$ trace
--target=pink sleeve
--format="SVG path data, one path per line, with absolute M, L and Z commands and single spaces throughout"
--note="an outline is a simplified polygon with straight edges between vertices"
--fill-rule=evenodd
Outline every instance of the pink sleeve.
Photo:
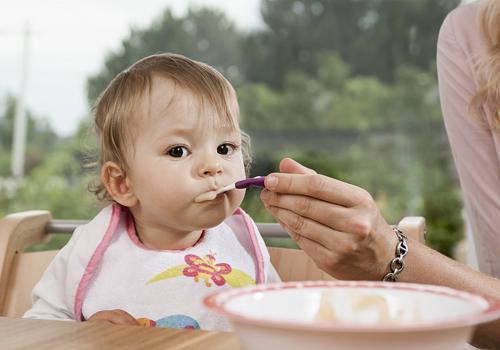
M 479 87 L 479 75 L 476 69 L 477 63 L 486 53 L 486 46 L 479 30 L 478 8 L 480 4 L 478 2 L 455 9 L 444 21 L 439 35 L 437 51 L 437 63 L 440 97 L 443 116 L 456 167 L 458 172 L 465 201 L 467 214 L 474 236 L 479 267 L 484 272 L 500 278 L 500 129 L 493 128 L 493 117 L 491 111 L 485 109 L 485 117 L 482 121 L 468 113 L 468 103 Z

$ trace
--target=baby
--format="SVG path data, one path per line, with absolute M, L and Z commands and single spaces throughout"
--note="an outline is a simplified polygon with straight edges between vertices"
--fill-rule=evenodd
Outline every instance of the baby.
M 210 200 L 200 201 L 199 196 L 245 178 L 245 163 L 249 163 L 249 149 L 239 128 L 239 109 L 234 89 L 220 73 L 208 65 L 175 54 L 159 54 L 142 59 L 118 75 L 101 95 L 95 108 L 95 125 L 101 143 L 100 180 L 94 191 L 100 198 L 111 200 L 112 204 L 102 210 L 91 222 L 76 229 L 67 245 L 59 252 L 33 291 L 33 307 L 23 316 L 28 318 L 69 319 L 80 321 L 103 320 L 112 323 L 163 327 L 226 330 L 229 326 L 226 321 L 203 307 L 202 300 L 206 294 L 224 288 L 280 281 L 271 263 L 266 247 L 253 221 L 239 208 L 244 196 L 244 190 L 233 190 L 222 193 Z

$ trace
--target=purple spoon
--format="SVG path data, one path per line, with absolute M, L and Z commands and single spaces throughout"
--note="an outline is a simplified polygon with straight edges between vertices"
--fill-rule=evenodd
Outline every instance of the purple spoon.
M 265 176 L 257 176 L 255 177 L 246 179 L 238 181 L 233 184 L 228 185 L 224 187 L 223 187 L 216 191 L 217 194 L 230 190 L 235 189 L 240 189 L 247 188 L 251 186 L 255 186 L 264 187 L 264 184 Z
M 256 177 L 244 179 L 244 180 L 237 181 L 234 185 L 236 189 L 246 188 L 252 186 L 264 187 L 265 176 L 256 176 Z

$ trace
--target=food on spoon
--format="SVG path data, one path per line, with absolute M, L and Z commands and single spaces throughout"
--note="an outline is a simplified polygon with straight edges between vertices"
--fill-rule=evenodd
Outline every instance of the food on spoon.
M 208 201 L 212 200 L 216 198 L 218 194 L 235 189 L 242 189 L 247 188 L 251 186 L 255 186 L 264 187 L 264 182 L 265 176 L 257 176 L 255 177 L 246 179 L 238 181 L 232 184 L 230 184 L 217 190 L 210 191 L 205 193 L 201 194 L 195 198 L 195 202 L 199 203 L 201 202 Z

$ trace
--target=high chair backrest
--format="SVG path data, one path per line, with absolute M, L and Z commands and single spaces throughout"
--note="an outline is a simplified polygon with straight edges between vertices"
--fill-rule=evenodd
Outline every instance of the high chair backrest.
M 86 221 L 72 221 L 52 220 L 51 214 L 46 211 L 27 211 L 8 215 L 0 220 L 0 316 L 19 317 L 31 306 L 31 292 L 34 286 L 38 282 L 46 268 L 58 251 L 24 252 L 30 246 L 48 241 L 51 233 L 71 233 L 77 225 Z M 334 279 L 316 267 L 312 259 L 299 249 L 269 247 L 269 251 L 273 265 L 283 281 L 319 280 Z M 425 230 L 425 220 L 421 217 L 406 217 L 399 223 L 399 227 L 411 237 L 423 241 Z M 277 224 L 257 224 L 259 230 L 264 237 L 288 237 L 285 231 Z

